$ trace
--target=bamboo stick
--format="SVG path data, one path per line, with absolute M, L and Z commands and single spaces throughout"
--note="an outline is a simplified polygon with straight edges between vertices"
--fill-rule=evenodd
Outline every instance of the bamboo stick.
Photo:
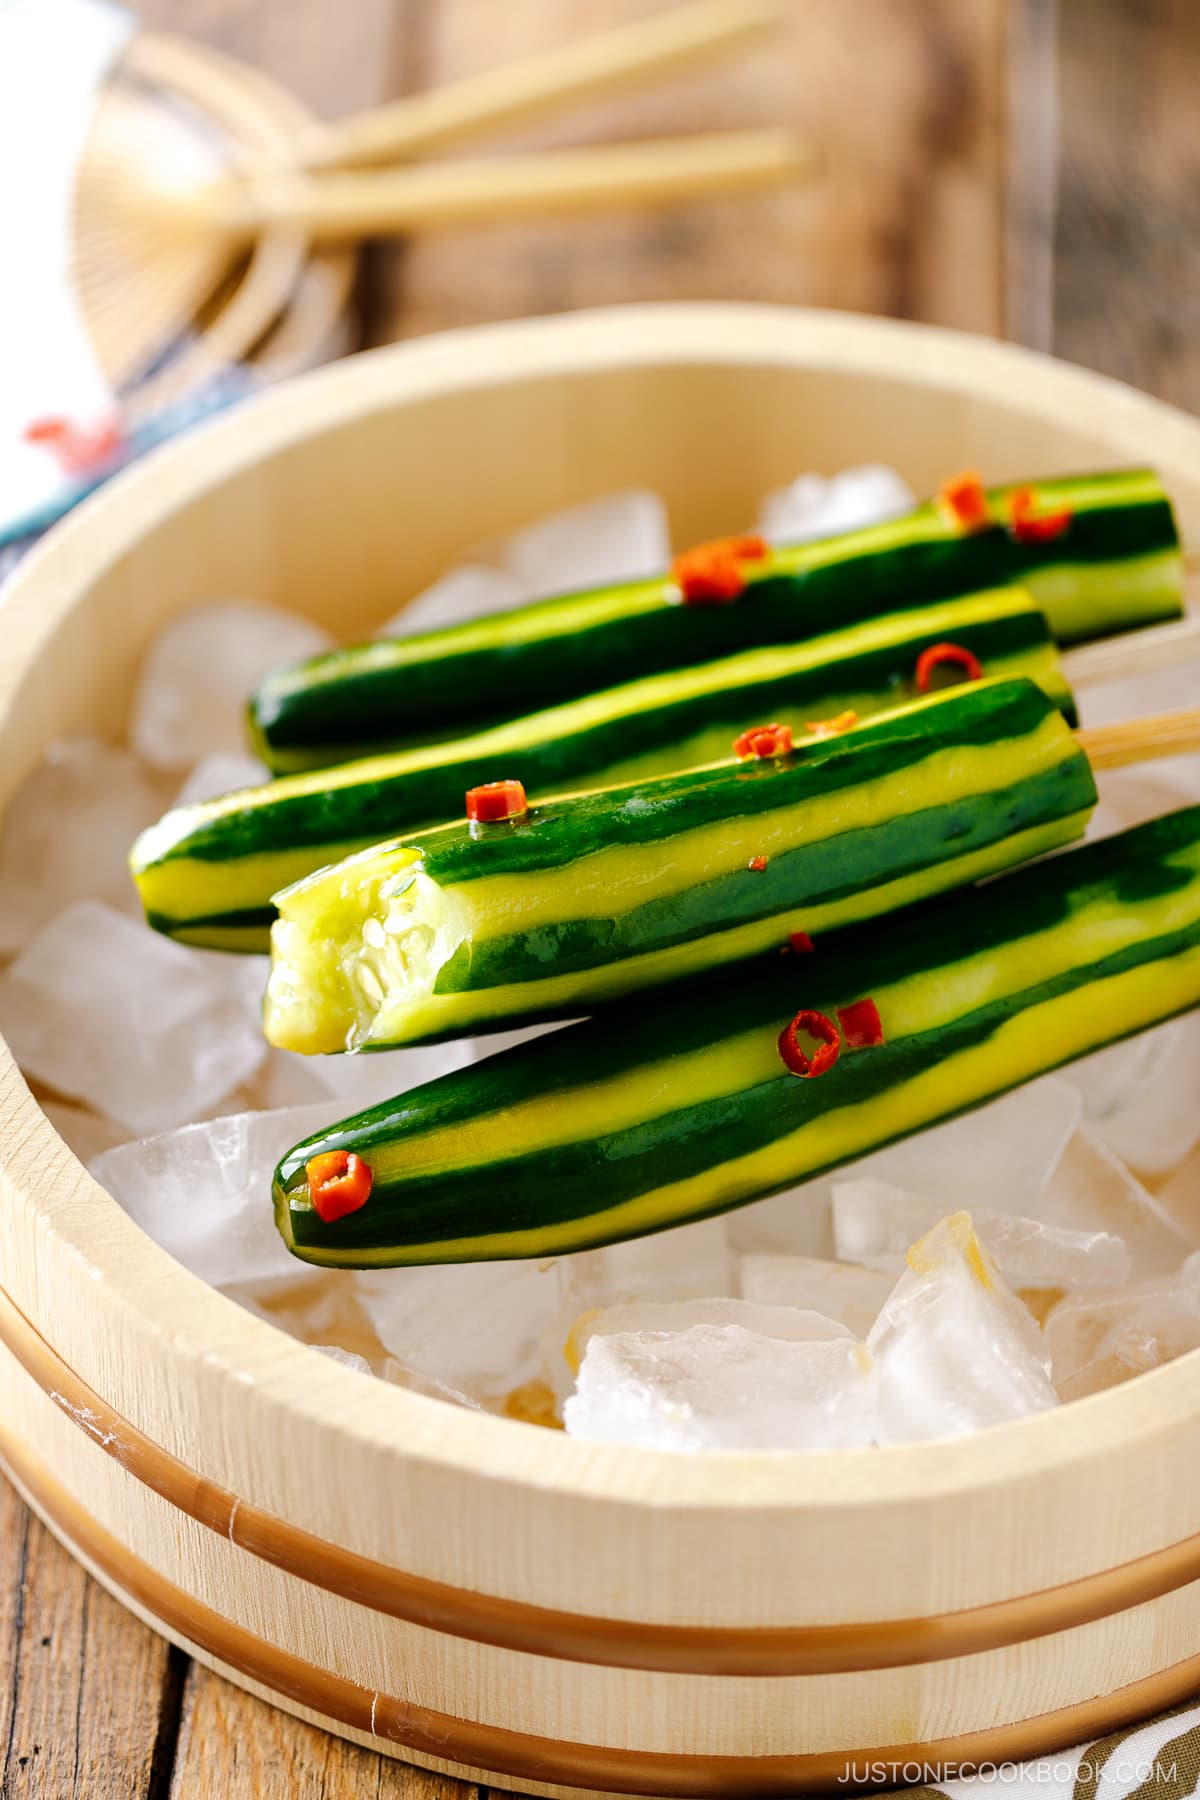
M 1176 755 L 1200 751 L 1200 706 L 1080 730 L 1077 735 L 1080 745 L 1096 770 L 1113 769 Z
M 267 228 L 295 229 L 323 242 L 340 241 L 563 210 L 655 205 L 672 200 L 735 193 L 793 178 L 812 161 L 802 144 L 787 130 L 766 128 L 485 160 L 453 162 L 393 170 L 308 177 L 283 174 L 257 177 L 240 188 L 205 190 L 170 201 L 174 225 L 221 231 L 236 237 L 250 237 Z
M 304 133 L 295 146 L 298 166 L 313 170 L 406 159 L 454 144 L 489 129 L 523 123 L 570 106 L 625 91 L 675 71 L 723 56 L 768 28 L 779 15 L 775 0 L 694 0 L 689 4 L 612 31 L 544 53 L 518 65 L 485 72 Z

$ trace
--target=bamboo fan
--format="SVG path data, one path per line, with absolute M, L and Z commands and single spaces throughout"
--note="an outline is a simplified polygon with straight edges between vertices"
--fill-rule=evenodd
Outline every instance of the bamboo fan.
M 125 387 L 194 325 L 199 337 L 182 369 L 173 362 L 170 379 L 246 356 L 280 320 L 301 288 L 313 307 L 339 283 L 308 281 L 313 241 L 352 243 L 357 237 L 568 208 L 655 205 L 699 195 L 735 192 L 792 176 L 808 158 L 784 132 L 748 131 L 437 166 L 350 173 L 324 172 L 419 153 L 629 87 L 733 50 L 775 17 L 772 0 L 691 0 L 688 4 L 606 35 L 330 126 L 317 126 L 292 99 L 256 72 L 179 40 L 145 34 L 135 39 L 99 103 L 77 183 L 75 214 L 76 276 L 82 311 L 113 386 Z
M 253 70 L 185 41 L 143 34 L 132 40 L 114 80 L 100 98 L 75 192 L 75 275 L 82 311 L 105 372 L 117 390 L 137 381 L 160 354 L 186 334 L 185 348 L 136 398 L 143 407 L 157 405 L 217 368 L 242 360 L 276 326 L 304 284 L 311 257 L 303 235 L 284 229 L 262 234 L 232 271 L 227 247 L 165 230 L 160 208 L 145 206 L 145 169 L 154 170 L 156 183 L 193 185 L 201 169 L 210 180 L 280 154 L 309 117 L 292 97 Z M 352 258 L 326 258 L 323 268 L 327 307 L 343 311 L 353 276 Z M 334 321 L 324 315 L 312 328 L 326 337 Z M 224 283 L 218 303 L 205 308 Z

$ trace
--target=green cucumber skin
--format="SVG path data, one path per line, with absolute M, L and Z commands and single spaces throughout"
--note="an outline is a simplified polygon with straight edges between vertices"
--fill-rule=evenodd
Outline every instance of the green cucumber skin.
M 401 752 L 354 767 L 294 776 L 230 799 L 172 811 L 135 846 L 132 863 L 151 925 L 165 933 L 218 944 L 222 932 L 259 928 L 261 949 L 274 914 L 270 896 L 281 885 L 262 864 L 247 873 L 244 907 L 214 910 L 206 901 L 202 868 L 188 889 L 190 910 L 174 911 L 157 903 L 155 871 L 182 857 L 198 864 L 225 863 L 308 847 L 314 869 L 367 844 L 406 835 L 461 813 L 467 788 L 499 776 L 521 779 L 532 797 L 581 785 L 607 787 L 619 769 L 636 763 L 639 778 L 665 774 L 694 762 L 688 750 L 702 732 L 728 756 L 734 737 L 748 725 L 783 715 L 798 721 L 840 710 L 840 700 L 868 696 L 880 707 L 896 705 L 912 695 L 915 665 L 923 649 L 947 637 L 973 651 L 987 670 L 997 660 L 1017 670 L 1025 660 L 1071 724 L 1076 716 L 1072 695 L 1059 678 L 1043 616 L 1019 589 L 968 599 L 973 611 L 994 598 L 990 616 L 949 625 L 945 606 L 897 614 L 889 643 L 864 642 L 865 628 L 851 629 L 796 649 L 779 651 L 780 673 L 747 680 L 746 658 L 730 659 L 729 672 L 742 678 L 714 693 L 710 677 L 724 664 L 626 685 L 588 699 L 586 719 L 569 705 L 509 725 L 501 751 L 487 734 L 446 745 L 442 754 Z M 831 694 L 829 666 L 834 664 L 841 685 Z M 818 667 L 801 666 L 820 645 Z
M 599 918 L 573 918 L 519 935 L 476 936 L 468 954 L 455 958 L 439 973 L 435 994 L 528 981 L 534 1002 L 539 978 L 583 970 L 871 888 L 905 874 L 970 854 L 1029 827 L 1085 811 L 1096 803 L 1095 780 L 1085 754 L 1075 750 L 1046 770 L 1008 787 L 913 810 L 828 840 L 802 843 L 771 857 L 760 872 L 736 871 L 631 908 Z M 631 790 L 587 793 L 537 809 L 481 844 L 466 825 L 450 826 L 411 840 L 424 848 L 426 871 L 445 888 L 500 874 L 535 879 L 539 871 L 577 864 L 610 848 L 661 844 L 665 861 L 684 834 L 729 820 L 744 820 L 859 787 L 906 768 L 918 775 L 925 758 L 949 746 L 978 748 L 1029 735 L 1055 711 L 1040 690 L 1024 681 L 948 691 L 936 704 L 892 715 L 859 732 L 814 742 L 793 759 L 688 772 Z
M 369 1267 L 487 1258 L 490 1233 L 568 1230 L 563 1249 L 594 1247 L 629 1234 L 587 1228 L 590 1216 L 641 1194 L 709 1175 L 709 1191 L 663 1223 L 676 1224 L 746 1204 L 778 1186 L 730 1186 L 722 1167 L 822 1115 L 853 1107 L 862 1133 L 851 1154 L 857 1157 L 950 1114 L 936 1111 L 906 1131 L 872 1135 L 873 1106 L 900 1084 L 990 1037 L 1023 1012 L 1115 974 L 1162 965 L 1200 949 L 1200 807 L 1193 807 L 990 882 L 893 915 L 885 932 L 870 923 L 828 935 L 812 957 L 764 958 L 656 994 L 653 1006 L 626 1006 L 436 1080 L 302 1141 L 281 1160 L 273 1182 L 277 1222 L 293 1254 L 316 1265 Z M 371 1160 L 426 1132 L 496 1118 L 527 1102 L 590 1089 L 612 1078 L 660 1061 L 667 1048 L 678 1059 L 749 1032 L 776 1033 L 799 1005 L 825 1012 L 915 974 L 945 969 L 949 944 L 967 960 L 1047 931 L 1062 951 L 1034 985 L 1007 992 L 926 1032 L 843 1058 L 819 1081 L 801 1081 L 784 1073 L 702 1105 L 684 1106 L 610 1134 L 547 1145 L 518 1156 L 432 1170 L 415 1177 L 378 1181 L 365 1208 L 333 1225 L 324 1225 L 306 1203 L 304 1164 L 321 1149 L 348 1148 Z M 1184 896 L 1186 921 L 1166 935 L 1145 930 L 1101 960 L 1071 967 L 1071 931 L 1098 897 L 1123 907 L 1136 925 L 1137 909 L 1165 895 Z M 1088 1050 L 1122 1036 L 1093 1008 Z M 1196 1004 L 1194 995 L 1183 991 L 1133 1030 Z M 792 1169 L 788 1181 L 808 1179 L 834 1163 Z M 1037 1074 L 1060 1065 L 1051 1053 Z M 443 1248 L 459 1239 L 461 1255 Z M 545 1246 L 524 1254 L 555 1254 Z
M 1002 525 L 965 536 L 931 505 L 894 524 L 776 552 L 774 572 L 751 582 L 736 605 L 680 606 L 668 577 L 542 601 L 478 625 L 342 649 L 265 678 L 250 704 L 251 729 L 269 765 L 281 769 L 354 757 L 374 748 L 429 740 L 468 721 L 476 729 L 619 683 L 633 668 L 646 675 L 829 632 L 889 610 L 1021 581 L 1040 570 L 1078 564 L 1080 596 L 1050 622 L 1061 642 L 1179 616 L 1179 593 L 1132 597 L 1125 612 L 1107 607 L 1090 623 L 1086 598 L 1089 564 L 1108 570 L 1124 560 L 1179 548 L 1171 504 L 1151 472 L 1131 472 L 1037 483 L 1045 507 L 1079 504 L 1068 533 L 1045 544 L 1018 543 Z M 1000 488 L 991 497 L 999 509 L 1012 488 Z M 510 620 L 522 621 L 522 637 L 513 638 Z

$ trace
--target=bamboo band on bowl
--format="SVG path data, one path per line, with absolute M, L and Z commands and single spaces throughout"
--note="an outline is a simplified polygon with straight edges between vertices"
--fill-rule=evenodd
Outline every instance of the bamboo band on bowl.
M 1 1425 L 0 1466 L 69 1550 L 122 1600 L 148 1615 L 170 1636 L 215 1662 L 220 1668 L 328 1721 L 424 1757 L 528 1781 L 632 1794 L 670 1796 L 776 1796 L 878 1787 L 881 1781 L 913 1779 L 911 1772 L 951 1768 L 957 1776 L 979 1766 L 1024 1760 L 1100 1736 L 1178 1703 L 1200 1690 L 1200 1654 L 1111 1693 L 1007 1725 L 951 1738 L 839 1752 L 805 1752 L 748 1757 L 635 1750 L 538 1736 L 441 1713 L 369 1688 L 307 1661 L 233 1623 L 165 1579 L 107 1533 Z
M 183 1513 L 264 1562 L 356 1604 L 429 1630 L 518 1652 L 602 1666 L 710 1676 L 791 1677 L 920 1665 L 1001 1648 L 1086 1624 L 1149 1602 L 1200 1580 L 1200 1534 L 1099 1573 L 1016 1598 L 929 1617 L 836 1625 L 712 1628 L 582 1615 L 493 1596 L 414 1575 L 329 1542 L 255 1505 L 194 1471 L 116 1412 L 66 1364 L 0 1288 L 0 1343 L 62 1412 L 133 1476 Z

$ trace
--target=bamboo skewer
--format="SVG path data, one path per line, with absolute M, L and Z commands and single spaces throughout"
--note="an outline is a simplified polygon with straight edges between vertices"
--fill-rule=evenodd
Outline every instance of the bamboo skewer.
M 294 230 L 324 242 L 429 229 L 472 221 L 519 217 L 533 213 L 640 205 L 733 193 L 789 179 L 806 166 L 807 154 L 793 134 L 780 128 L 729 132 L 398 169 L 314 177 L 286 174 L 258 176 L 239 186 L 162 198 L 173 227 L 247 238 L 269 229 Z
M 535 57 L 517 66 L 490 71 L 353 116 L 337 124 L 312 127 L 295 141 L 294 162 L 299 168 L 313 170 L 405 159 L 459 142 L 488 129 L 523 123 L 561 109 L 634 88 L 642 83 L 729 53 L 769 27 L 779 16 L 774 0 L 692 0 L 688 5 Z
M 1095 770 L 1115 769 L 1147 761 L 1200 751 L 1200 706 L 1081 730 L 1077 734 L 1078 741 Z
M 479 133 L 621 91 L 734 51 L 779 18 L 778 0 L 687 0 L 686 4 L 623 28 L 327 126 L 299 117 L 290 133 L 219 132 L 220 166 L 196 176 L 193 157 L 158 154 L 173 114 L 152 101 L 153 90 L 183 91 L 203 120 L 215 104 L 219 122 L 236 67 L 221 68 L 186 43 L 140 34 L 125 59 L 135 82 L 110 94 L 100 107 L 78 189 L 75 273 L 112 380 L 125 383 L 202 318 L 201 337 L 211 335 L 210 303 L 238 354 L 270 327 L 302 272 L 312 237 L 327 246 L 348 245 L 360 237 L 572 208 L 669 203 L 709 193 L 734 193 L 785 179 L 816 159 L 786 132 L 750 131 L 441 166 L 404 161 Z M 356 175 L 324 173 L 396 157 L 402 167 Z M 226 279 L 249 250 L 251 279 Z M 133 116 L 146 144 L 125 128 Z M 255 89 L 258 80 L 248 71 L 241 86 Z

